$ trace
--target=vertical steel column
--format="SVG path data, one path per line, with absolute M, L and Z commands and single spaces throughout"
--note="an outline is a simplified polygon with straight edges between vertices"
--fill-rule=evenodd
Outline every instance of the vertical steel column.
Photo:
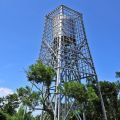
M 96 72 L 95 68 L 94 67 L 94 63 L 91 64 L 93 64 L 93 68 L 95 72 L 96 76 L 95 77 L 97 84 L 99 94 L 100 98 L 101 105 L 103 113 L 104 119 L 104 120 L 108 120 L 107 119 L 106 111 L 103 99 L 101 92 L 101 90 L 100 86 Z M 87 39 L 86 36 L 85 29 L 83 21 L 83 18 L 81 18 L 82 20 L 81 19 L 82 22 L 83 30 L 85 37 L 85 39 Z M 92 58 L 90 51 L 89 46 L 88 49 L 89 54 L 91 57 Z M 88 42 L 87 41 L 87 46 L 88 46 Z
M 107 118 L 106 111 L 103 99 L 101 92 L 101 88 L 98 80 L 98 89 L 101 101 L 101 104 L 104 117 L 104 120 L 109 120 Z
M 61 98 L 60 91 L 58 89 L 59 84 L 60 86 L 61 78 L 61 49 L 62 43 L 61 45 L 62 40 L 61 42 L 62 36 L 62 19 L 60 19 L 60 24 L 59 22 L 60 26 L 59 31 L 58 44 L 58 48 L 57 63 L 57 69 L 56 73 L 57 73 L 56 88 L 56 94 L 55 98 L 56 96 L 55 100 L 56 98 L 55 105 L 55 113 L 54 120 L 60 120 L 60 116 L 61 102 Z M 60 12 L 60 18 L 62 15 L 62 7 L 61 5 Z

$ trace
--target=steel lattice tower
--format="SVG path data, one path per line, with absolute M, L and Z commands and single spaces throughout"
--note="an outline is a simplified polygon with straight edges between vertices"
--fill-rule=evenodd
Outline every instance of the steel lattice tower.
M 40 58 L 45 65 L 52 66 L 55 70 L 57 75 L 56 76 L 51 85 L 51 96 L 49 99 L 50 103 L 49 107 L 53 110 L 54 114 L 54 120 L 69 120 L 69 112 L 73 110 L 74 109 L 79 109 L 79 106 L 76 105 L 74 100 L 67 97 L 61 94 L 57 88 L 60 84 L 61 87 L 65 82 L 72 81 L 76 81 L 86 83 L 84 82 L 89 82 L 89 78 L 92 82 L 97 82 L 97 77 L 95 69 L 91 55 L 88 44 L 84 27 L 83 21 L 82 14 L 67 7 L 63 5 L 61 5 L 53 11 L 46 16 L 44 32 L 42 42 L 40 53 Z M 101 101 L 104 114 L 104 115 L 106 119 L 106 115 L 103 101 L 101 96 Z M 82 120 L 78 113 L 74 113 L 76 117 L 78 120 Z M 101 95 L 101 91 L 100 94 Z

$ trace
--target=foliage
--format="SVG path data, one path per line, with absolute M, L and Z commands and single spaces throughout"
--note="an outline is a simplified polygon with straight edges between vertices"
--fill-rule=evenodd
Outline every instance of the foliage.
M 71 97 L 75 99 L 80 103 L 84 102 L 87 101 L 85 102 L 89 101 L 93 101 L 97 99 L 98 98 L 93 88 L 89 86 L 85 86 L 85 85 L 75 81 L 70 81 L 72 82 L 68 82 L 64 83 L 63 89 L 62 87 L 61 89 L 62 93 L 67 96 Z
M 32 90 L 30 87 L 26 86 L 25 88 L 21 87 L 22 88 L 17 89 L 17 92 L 19 99 L 24 106 L 28 106 L 30 110 L 31 109 L 34 109 L 34 106 L 35 108 L 38 104 L 39 96 L 39 92 L 33 91 Z
M 103 98 L 107 112 L 108 118 L 109 120 L 116 119 L 118 118 L 119 112 L 118 113 L 119 108 L 118 104 L 119 98 L 118 97 L 120 90 L 120 86 L 119 88 L 120 83 L 119 82 L 113 83 L 115 82 L 101 81 L 100 83 L 101 87 L 101 91 L 103 96 Z
M 37 83 L 42 83 L 42 82 L 46 84 L 46 86 L 50 86 L 51 82 L 51 81 L 55 75 L 55 72 L 54 71 L 51 67 L 44 65 L 39 59 L 36 63 L 30 66 L 29 67 L 28 71 L 27 72 L 27 77 L 29 81 L 35 81 Z
M 120 72 L 116 72 L 116 77 L 119 78 L 120 78 Z
M 85 88 L 84 85 L 80 84 L 77 82 L 76 82 L 70 81 L 72 82 L 68 82 L 64 83 L 64 85 L 62 91 L 65 96 L 68 96 L 74 98 L 80 102 L 83 102 L 84 101 L 86 96 L 85 92 Z
M 19 106 L 19 102 L 18 99 L 17 94 L 13 93 L 15 94 L 11 94 L 5 97 L 1 98 L 0 99 L 0 105 L 1 105 L 0 109 L 6 113 L 9 113 L 7 114 L 12 115 L 16 113 L 16 108 L 20 107 Z
M 101 106 L 100 100 L 98 92 L 97 87 L 92 85 L 88 85 L 80 84 L 81 83 L 74 81 L 70 81 L 72 82 L 66 82 L 63 87 L 60 87 L 61 92 L 65 95 L 69 97 L 73 98 L 78 101 L 78 103 L 83 105 L 83 108 L 86 115 L 86 119 L 89 120 L 102 120 L 103 118 Z M 102 94 L 105 105 L 105 106 L 107 113 L 108 119 L 111 120 L 120 118 L 120 98 L 119 100 L 118 96 L 120 92 L 120 83 L 118 82 L 114 82 L 102 81 L 100 82 L 101 90 Z
M 12 120 L 34 120 L 36 119 L 32 116 L 31 112 L 27 112 L 26 108 L 24 107 L 20 107 L 18 111 L 12 118 Z
M 54 70 L 51 67 L 44 65 L 39 59 L 36 63 L 30 66 L 26 73 L 29 82 L 32 83 L 32 87 L 28 86 L 17 89 L 16 93 L 3 97 L 0 98 L 0 120 L 38 120 L 41 118 L 41 114 L 35 117 L 32 116 L 33 111 L 38 110 L 43 110 L 44 116 L 43 114 L 44 119 L 54 120 L 54 112 L 50 105 L 50 86 L 52 81 L 56 74 Z M 74 111 L 70 111 L 69 118 L 71 120 L 76 120 L 76 116 L 73 113 L 77 111 L 82 117 L 82 112 L 84 112 L 87 120 L 103 120 L 103 116 L 100 99 L 99 97 L 98 90 L 95 82 L 94 81 L 95 84 L 90 84 L 91 82 L 91 78 L 87 78 L 88 82 L 89 80 L 89 84 L 82 84 L 78 82 L 74 81 L 66 82 L 61 86 L 58 87 L 59 91 L 64 95 L 70 98 L 75 100 L 75 104 L 79 105 L 80 107 L 79 109 Z M 105 105 L 108 120 L 119 120 L 120 118 L 120 82 L 118 82 L 100 81 L 101 91 Z M 120 79 L 120 72 L 116 72 L 116 77 Z M 42 90 L 42 85 L 47 91 L 47 92 Z
M 38 90 L 38 92 L 30 93 L 32 95 L 27 95 L 30 96 L 25 99 L 28 100 L 26 103 L 28 102 L 30 103 L 29 106 L 31 106 L 33 110 L 41 110 L 41 109 L 47 112 L 48 114 L 49 116 L 50 114 L 51 119 L 54 119 L 54 115 L 53 110 L 49 105 L 50 103 L 49 99 L 50 93 L 50 86 L 52 81 L 56 74 L 54 70 L 50 67 L 45 65 L 39 60 L 34 64 L 32 64 L 26 72 L 27 74 L 28 81 L 30 81 L 34 87 Z M 40 83 L 42 86 L 43 84 L 46 90 L 46 91 L 45 93 L 42 89 L 42 87 L 40 87 Z M 38 108 L 35 107 L 38 106 Z M 39 107 L 43 106 L 42 107 L 42 108 Z M 32 101 L 29 101 L 30 100 Z
M 0 120 L 8 120 L 9 119 L 10 120 L 9 115 L 1 111 L 0 112 Z

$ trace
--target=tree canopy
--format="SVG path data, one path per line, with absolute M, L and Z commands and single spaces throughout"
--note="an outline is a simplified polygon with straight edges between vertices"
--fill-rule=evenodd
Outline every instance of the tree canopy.
M 54 112 L 50 105 L 50 87 L 54 78 L 56 74 L 53 68 L 49 66 L 45 65 L 39 60 L 34 64 L 30 65 L 27 71 L 26 70 L 26 75 L 28 80 L 31 84 L 31 86 L 27 86 L 23 87 L 17 89 L 15 93 L 2 97 L 0 97 L 0 120 L 40 120 L 41 116 L 41 110 L 44 111 L 42 115 L 42 117 L 46 120 L 53 120 L 54 118 Z M 98 92 L 97 87 L 91 84 L 86 84 L 75 81 L 68 81 L 63 84 L 63 85 L 58 87 L 59 90 L 61 94 L 65 96 L 75 100 L 76 102 L 80 107 L 77 112 L 82 116 L 83 111 L 87 120 L 103 120 L 103 118 L 100 100 Z M 105 105 L 108 120 L 119 120 L 120 118 L 120 83 L 119 81 L 115 82 L 105 81 L 100 81 L 99 83 L 101 87 L 101 91 Z M 69 119 L 72 120 L 76 120 L 76 118 L 72 111 L 70 111 Z M 37 116 L 33 116 L 33 112 L 37 110 L 39 110 L 40 115 L 39 113 Z M 116 72 L 116 78 L 120 78 L 120 72 Z M 47 89 L 47 92 L 43 90 L 43 87 Z

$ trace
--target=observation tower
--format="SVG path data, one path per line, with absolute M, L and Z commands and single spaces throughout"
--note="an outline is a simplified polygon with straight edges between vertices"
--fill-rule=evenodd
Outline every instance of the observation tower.
M 82 14 L 63 5 L 61 5 L 53 11 L 51 12 L 46 16 L 45 23 L 44 31 L 42 41 L 40 52 L 40 60 L 45 64 L 52 67 L 56 72 L 56 76 L 52 82 L 51 86 L 50 87 L 50 96 L 48 100 L 48 106 L 50 110 L 54 113 L 54 120 L 70 120 L 69 115 L 71 111 L 72 111 L 75 116 L 77 120 L 85 120 L 84 113 L 82 119 L 78 112 L 77 111 L 80 107 L 80 106 L 76 104 L 75 100 L 63 95 L 58 88 L 58 86 L 62 86 L 66 82 L 73 81 L 77 81 L 81 83 L 88 84 L 93 84 L 98 85 L 98 89 L 100 93 L 101 103 L 105 119 L 106 120 L 106 115 L 105 111 L 104 104 L 98 83 L 97 76 L 90 51 L 88 44 L 84 26 Z M 43 116 L 42 120 L 46 120 Z M 44 114 L 48 114 L 46 113 L 43 111 Z M 44 90 L 45 92 L 45 87 Z

